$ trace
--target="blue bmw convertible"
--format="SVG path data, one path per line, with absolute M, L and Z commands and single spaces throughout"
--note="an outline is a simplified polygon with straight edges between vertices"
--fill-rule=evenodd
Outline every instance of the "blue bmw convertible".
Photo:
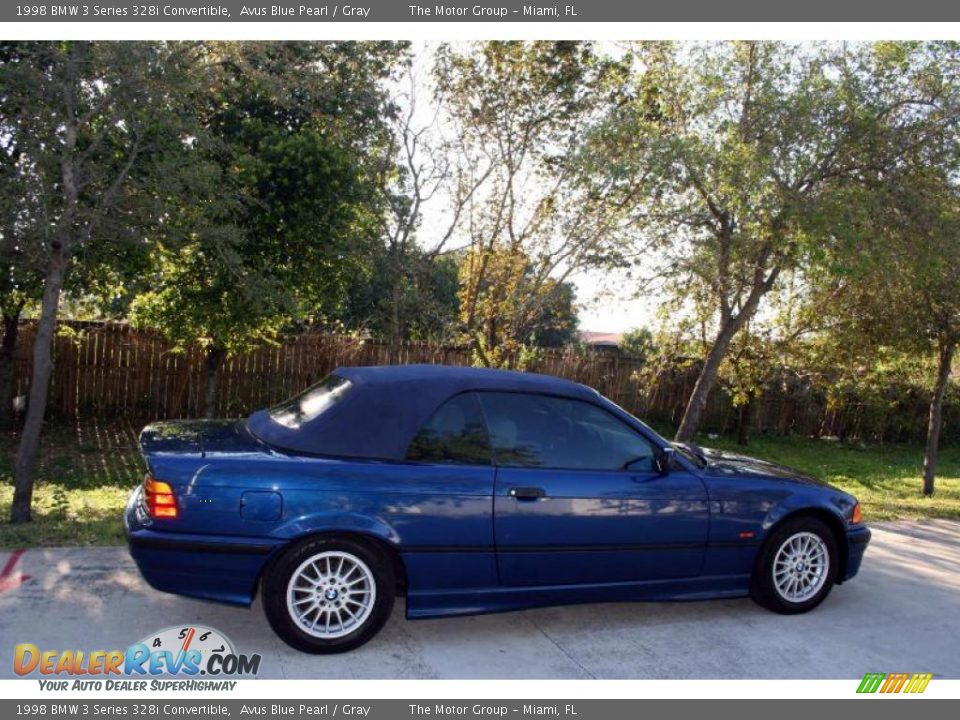
M 130 498 L 123 517 L 131 553 L 146 581 L 158 590 L 249 607 L 259 587 L 267 619 L 280 637 L 294 648 L 315 653 L 343 652 L 369 641 L 388 620 L 396 595 L 405 594 L 408 619 L 502 611 L 563 603 L 749 597 L 779 613 L 801 613 L 820 605 L 833 587 L 855 576 L 870 536 L 854 497 L 789 468 L 740 456 L 671 443 L 591 388 L 553 377 L 526 373 L 440 366 L 342 368 L 293 399 L 239 421 L 184 421 L 155 423 L 139 437 L 149 473 Z

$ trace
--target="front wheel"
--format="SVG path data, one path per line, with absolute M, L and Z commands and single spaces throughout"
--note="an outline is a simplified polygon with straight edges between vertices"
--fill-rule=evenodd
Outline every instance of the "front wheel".
M 263 597 L 265 613 L 274 631 L 289 645 L 301 651 L 317 654 L 327 654 L 349 651 L 369 641 L 382 627 L 389 617 L 394 601 L 394 574 L 390 561 L 364 543 L 348 538 L 316 538 L 295 545 L 278 558 L 268 569 L 263 580 Z
M 762 606 L 782 614 L 804 613 L 818 606 L 829 594 L 835 582 L 838 563 L 837 541 L 831 529 L 820 520 L 810 517 L 801 517 L 786 522 L 774 531 L 763 547 L 757 562 L 751 586 L 751 597 Z

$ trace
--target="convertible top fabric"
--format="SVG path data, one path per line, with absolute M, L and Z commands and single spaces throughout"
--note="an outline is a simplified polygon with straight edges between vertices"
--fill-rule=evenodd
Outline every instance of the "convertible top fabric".
M 468 391 L 534 392 L 593 401 L 601 398 L 597 392 L 583 385 L 551 376 L 510 371 L 433 365 L 341 367 L 332 374 L 348 379 L 353 386 L 341 400 L 314 419 L 294 429 L 277 422 L 266 409 L 254 413 L 247 420 L 249 430 L 262 441 L 281 451 L 324 456 L 398 460 L 404 458 L 410 441 L 441 404 L 454 395 Z

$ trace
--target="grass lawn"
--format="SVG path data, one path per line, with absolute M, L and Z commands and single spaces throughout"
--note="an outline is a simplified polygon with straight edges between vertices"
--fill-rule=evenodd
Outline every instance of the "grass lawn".
M 131 489 L 142 480 L 144 468 L 135 443 L 140 424 L 100 424 L 91 420 L 74 424 L 49 424 L 44 433 L 34 498 L 34 522 L 14 527 L 8 523 L 13 478 L 12 467 L 18 438 L 17 434 L 0 434 L 0 548 L 122 544 L 121 511 Z M 926 518 L 960 518 L 960 446 L 946 447 L 941 454 L 935 496 L 926 499 L 920 494 L 922 451 L 919 447 L 897 445 L 865 446 L 799 438 L 755 437 L 745 449 L 728 438 L 697 438 L 703 445 L 741 452 L 796 467 L 855 494 L 861 500 L 866 521 Z

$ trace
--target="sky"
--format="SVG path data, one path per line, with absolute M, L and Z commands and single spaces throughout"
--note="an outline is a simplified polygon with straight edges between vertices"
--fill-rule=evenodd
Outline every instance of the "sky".
M 576 295 L 579 307 L 580 331 L 609 332 L 617 333 L 645 326 L 650 327 L 655 324 L 654 315 L 657 309 L 656 298 L 646 297 L 634 297 L 635 292 L 629 279 L 618 273 L 598 270 L 587 270 L 574 274 L 571 279 L 577 290 Z

